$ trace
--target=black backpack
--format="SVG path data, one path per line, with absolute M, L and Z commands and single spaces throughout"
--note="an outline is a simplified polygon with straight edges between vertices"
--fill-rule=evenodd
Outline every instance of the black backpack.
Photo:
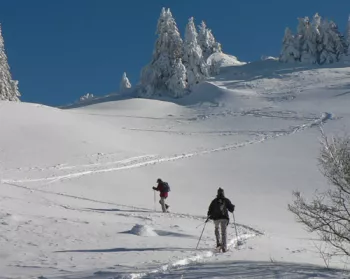
M 170 187 L 168 183 L 167 182 L 163 182 L 163 191 L 166 192 L 170 192 Z
M 222 215 L 226 215 L 227 210 L 226 205 L 226 199 L 224 198 L 220 198 L 217 200 L 218 206 L 217 204 L 219 211 L 220 211 Z
M 226 216 L 227 214 L 226 199 L 224 198 L 217 198 L 213 206 L 212 211 L 211 213 L 212 217 L 217 218 Z

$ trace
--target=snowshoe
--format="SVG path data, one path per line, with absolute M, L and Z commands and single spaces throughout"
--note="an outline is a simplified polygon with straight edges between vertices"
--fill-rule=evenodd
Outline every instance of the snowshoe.
M 222 249 L 222 248 L 221 244 L 216 244 L 218 245 L 214 248 L 214 252 L 216 253 L 220 253 Z

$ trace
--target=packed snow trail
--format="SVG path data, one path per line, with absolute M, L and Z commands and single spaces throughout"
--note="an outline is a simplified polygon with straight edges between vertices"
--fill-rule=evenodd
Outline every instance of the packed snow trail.
M 233 150 L 239 148 L 245 147 L 249 145 L 254 144 L 261 143 L 271 139 L 275 139 L 282 136 L 287 136 L 295 133 L 300 132 L 306 129 L 311 128 L 322 125 L 333 116 L 329 113 L 323 113 L 320 118 L 311 122 L 294 127 L 289 130 L 280 132 L 270 135 L 265 135 L 258 139 L 248 140 L 244 142 L 228 145 L 223 146 L 216 148 L 186 153 L 179 155 L 175 155 L 167 157 L 152 159 L 140 162 L 135 162 L 135 157 L 128 159 L 132 162 L 119 167 L 106 168 L 95 170 L 91 170 L 50 177 L 34 179 L 2 179 L 2 183 L 24 183 L 41 182 L 56 183 L 54 182 L 70 179 L 77 178 L 88 175 L 111 172 L 142 167 L 168 162 L 179 160 L 212 153 Z M 140 158 L 145 158 L 145 156 L 140 156 Z M 124 162 L 128 162 L 125 159 Z
M 219 257 L 224 255 L 228 255 L 232 250 L 233 248 L 238 247 L 238 241 L 245 240 L 252 238 L 257 236 L 257 234 L 251 234 L 247 233 L 238 236 L 238 238 L 234 237 L 228 244 L 228 248 L 229 250 L 225 253 L 220 253 L 214 252 L 214 249 L 209 250 L 205 248 L 205 251 L 198 252 L 193 256 L 187 257 L 173 261 L 172 261 L 157 268 L 153 269 L 149 271 L 138 273 L 134 273 L 127 275 L 121 277 L 124 279 L 129 279 L 152 278 L 157 278 L 162 275 L 170 273 L 180 267 L 191 265 L 191 267 L 209 260 L 214 257 Z M 113 278 L 118 278 L 117 276 Z
M 158 268 L 152 268 L 150 271 L 137 273 L 133 273 L 124 278 L 143 278 L 158 273 L 171 272 L 172 270 L 182 266 L 191 264 L 191 265 L 208 260 L 213 257 L 220 256 L 212 250 L 214 249 L 200 248 L 209 244 L 204 245 L 199 247 L 200 249 L 195 251 L 194 249 L 197 239 L 193 239 L 193 247 L 189 249 L 185 249 L 184 252 L 187 256 L 181 254 L 179 258 L 170 260 L 170 262 L 161 264 Z M 204 216 L 199 216 L 183 214 L 171 213 L 170 214 L 154 213 L 151 211 L 146 211 L 135 216 L 131 213 L 125 214 L 124 212 L 125 217 L 137 218 L 141 216 L 143 220 L 146 220 L 151 212 L 152 218 L 148 220 L 154 220 L 154 218 L 162 218 L 169 219 L 173 221 L 177 218 L 188 218 L 202 222 L 206 219 Z M 244 240 L 261 235 L 262 233 L 248 226 L 237 224 L 239 229 L 238 240 Z M 99 201 L 62 194 L 64 197 L 73 198 L 109 204 L 116 206 L 112 203 Z M 29 188 L 22 186 L 16 186 L 22 189 L 35 192 L 39 192 L 49 194 L 56 194 L 47 191 L 39 190 L 30 190 Z M 236 247 L 237 239 L 233 238 L 229 243 L 230 248 Z M 58 204 L 67 210 L 77 210 L 86 211 L 86 209 L 73 208 Z M 69 278 L 78 278 L 80 277 L 74 277 L 75 272 L 70 273 Z M 148 264 L 152 264 L 152 262 L 144 262 L 143 264 L 146 269 Z M 114 211 L 107 213 L 113 215 L 120 215 Z M 100 213 L 98 210 L 87 210 L 91 212 Z M 213 239 L 208 239 L 205 241 L 214 243 Z M 89 249 L 80 251 L 89 253 Z M 66 253 L 73 252 L 73 250 L 71 251 L 62 251 Z M 144 251 L 142 247 L 139 247 L 140 251 Z M 33 217 L 33 215 L 26 215 L 28 216 Z M 107 278 L 105 277 L 96 277 L 99 278 Z M 147 246 L 144 250 L 148 250 Z M 231 252 L 230 251 L 226 253 L 226 255 Z M 193 254 L 189 257 L 189 253 Z M 44 278 L 51 278 L 45 276 Z M 129 208 L 135 208 L 134 206 Z M 234 232 L 232 229 L 232 235 Z M 100 250 L 104 252 L 104 249 Z M 101 272 L 102 275 L 105 272 Z M 119 278 L 118 276 L 113 278 Z M 120 208 L 119 204 L 118 208 Z
M 194 266 L 188 265 L 180 266 L 170 272 L 164 272 L 152 274 L 148 274 L 142 277 L 120 276 L 112 277 L 116 279 L 118 278 L 125 279 L 133 278 L 154 279 L 159 279 L 163 278 L 172 279 L 190 279 L 205 278 L 210 279 L 214 278 L 227 279 L 231 279 L 235 278 L 240 279 L 246 278 L 255 279 L 280 279 L 284 278 L 293 279 L 317 279 L 321 278 L 338 279 L 348 279 L 350 275 L 342 270 L 322 267 L 316 265 L 297 263 L 263 261 L 239 261 L 221 260 L 223 261 L 211 262 L 207 262 L 204 264 L 199 264 Z

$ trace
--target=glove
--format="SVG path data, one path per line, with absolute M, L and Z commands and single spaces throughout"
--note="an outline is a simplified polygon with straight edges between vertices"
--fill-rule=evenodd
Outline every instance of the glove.
M 152 187 L 153 190 L 156 190 L 156 187 Z

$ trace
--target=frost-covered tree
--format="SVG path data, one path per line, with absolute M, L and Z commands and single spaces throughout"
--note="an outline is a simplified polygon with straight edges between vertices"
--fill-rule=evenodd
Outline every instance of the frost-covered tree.
M 297 41 L 293 34 L 291 30 L 287 27 L 285 30 L 285 36 L 284 34 L 282 49 L 280 57 L 280 61 L 283 62 L 294 62 L 299 60 L 300 58 L 300 53 L 298 49 Z
M 183 63 L 187 70 L 187 74 L 188 86 L 189 88 L 203 80 L 209 76 L 208 70 L 208 66 L 203 57 L 202 50 L 198 43 L 197 39 L 198 35 L 195 26 L 193 17 L 191 17 L 186 27 L 184 45 Z
M 120 91 L 123 91 L 129 88 L 131 88 L 131 84 L 128 78 L 127 77 L 126 72 L 124 72 L 120 83 Z
M 168 81 L 167 82 L 168 89 L 169 89 L 172 94 L 173 97 L 177 98 L 182 97 L 186 94 L 187 90 L 187 81 L 186 83 L 187 78 L 186 73 L 186 69 L 181 60 L 181 58 L 178 58 L 175 63 L 172 70 L 172 75 Z
M 18 81 L 12 80 L 11 74 L 10 72 L 10 68 L 8 64 L 7 57 L 5 52 L 4 41 L 2 34 L 2 29 L 0 24 L 0 100 L 15 101 L 19 101 L 20 93 L 18 89 Z
M 300 54 L 300 60 L 301 62 L 312 63 L 317 63 L 318 58 L 317 47 L 317 40 L 318 32 L 310 22 L 309 17 L 304 17 L 306 18 L 299 18 L 298 33 L 298 42 Z
M 12 101 L 20 101 L 19 98 L 21 95 L 19 91 L 18 85 L 19 81 L 15 80 L 11 80 L 11 84 L 13 95 L 14 96 L 16 96 L 16 98 L 13 98 Z
M 317 13 L 316 13 L 313 18 L 312 25 L 312 30 L 313 30 L 316 42 L 317 61 L 317 63 L 321 63 L 319 61 L 320 54 L 323 48 L 323 42 L 322 44 L 323 38 L 322 21 L 322 17 Z
M 322 49 L 320 53 L 319 64 L 327 63 L 331 63 L 339 61 L 347 52 L 347 47 L 346 42 L 344 36 L 340 33 L 336 24 L 332 21 L 324 20 L 321 26 L 322 42 Z
M 316 193 L 312 199 L 308 200 L 299 192 L 294 193 L 295 201 L 289 205 L 289 210 L 296 215 L 297 221 L 304 225 L 308 231 L 317 233 L 322 240 L 334 248 L 336 254 L 350 256 L 350 138 L 346 137 L 340 137 L 331 139 L 327 138 L 322 130 L 323 138 L 323 146 L 319 157 L 319 161 L 323 175 L 326 177 L 330 184 L 330 188 L 326 191 L 321 193 Z
M 163 8 L 158 21 L 156 34 L 158 35 L 153 53 L 152 61 L 141 71 L 141 84 L 143 89 L 141 93 L 142 96 L 150 96 L 154 94 L 158 94 L 162 91 L 169 91 L 168 85 L 168 80 L 174 76 L 173 72 L 175 68 L 174 66 L 178 63 L 178 59 L 182 58 L 183 54 L 183 43 L 175 21 L 170 10 Z
M 322 23 L 322 17 L 317 13 L 313 16 L 313 20 L 311 25 L 315 33 L 320 34 L 319 30 Z
M 88 93 L 84 95 L 79 98 L 79 101 L 82 102 L 89 100 L 94 98 L 94 95 L 90 93 Z
M 286 30 L 283 41 L 282 50 L 280 58 L 280 61 L 285 62 L 298 61 L 308 63 L 315 63 L 320 64 L 337 62 L 347 53 L 347 44 L 344 36 L 340 33 L 336 24 L 331 21 L 323 20 L 316 12 L 311 22 L 308 17 L 298 19 L 299 22 L 296 35 L 291 34 L 290 30 Z
M 347 25 L 345 37 L 347 45 L 347 54 L 350 55 L 350 14 L 348 20 Z
M 221 52 L 222 52 L 221 44 L 217 42 L 216 42 L 215 38 L 210 29 L 208 29 L 204 21 L 203 20 L 201 24 L 199 27 L 198 38 L 198 42 L 202 50 L 204 59 L 208 59 L 208 57 L 214 53 Z

